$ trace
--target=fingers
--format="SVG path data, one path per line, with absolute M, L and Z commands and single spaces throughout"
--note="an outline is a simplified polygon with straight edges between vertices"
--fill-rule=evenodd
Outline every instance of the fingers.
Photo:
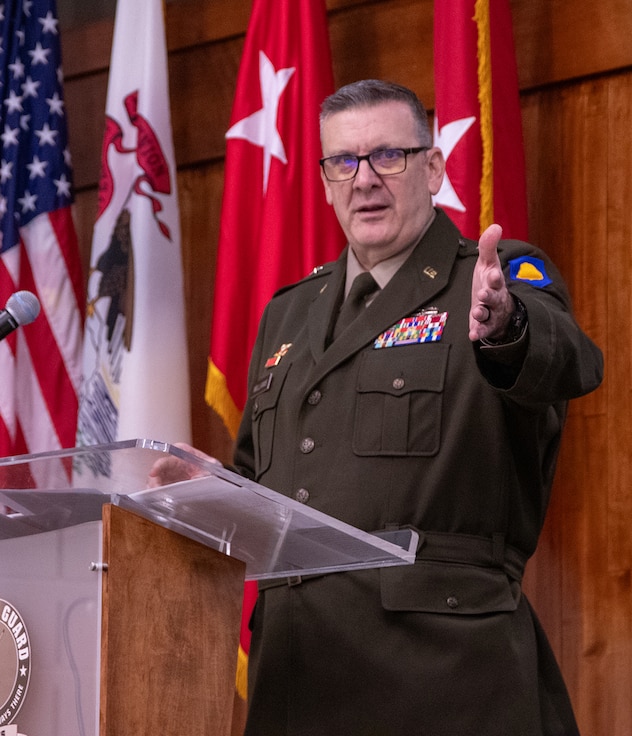
M 148 478 L 147 483 L 149 488 L 155 488 L 172 483 L 187 479 L 189 475 L 187 468 L 187 464 L 175 457 L 166 457 L 159 460 L 153 465 L 148 474 Z
M 472 341 L 501 334 L 505 329 L 511 315 L 512 300 L 507 288 L 498 253 L 498 245 L 502 235 L 502 228 L 496 224 L 492 224 L 481 234 L 478 245 L 478 258 L 474 269 L 472 283 L 472 299 L 469 324 L 469 336 Z
M 174 446 L 187 452 L 201 459 L 214 464 L 221 464 L 221 462 L 215 458 L 188 444 L 183 442 L 179 442 L 174 444 Z
M 480 236 L 478 245 L 479 257 L 483 265 L 491 265 L 497 262 L 497 250 L 499 242 L 502 236 L 502 229 L 500 225 L 496 224 L 491 224 Z
M 149 471 L 147 482 L 148 488 L 156 488 L 161 486 L 206 476 L 210 472 L 172 455 L 168 455 L 156 461 Z M 205 461 L 215 464 L 221 465 L 220 461 L 185 443 L 175 443 L 174 446 Z
M 491 310 L 486 304 L 480 304 L 475 306 L 472 310 L 472 316 L 477 322 L 482 323 L 487 322 L 490 318 L 491 314 Z

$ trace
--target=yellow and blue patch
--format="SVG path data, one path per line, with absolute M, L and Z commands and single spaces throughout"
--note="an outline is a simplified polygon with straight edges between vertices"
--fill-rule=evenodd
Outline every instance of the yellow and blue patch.
M 509 261 L 510 271 L 510 279 L 516 281 L 522 281 L 530 284 L 538 288 L 542 288 L 552 283 L 552 279 L 548 276 L 543 260 L 535 257 L 527 256 L 520 257 Z

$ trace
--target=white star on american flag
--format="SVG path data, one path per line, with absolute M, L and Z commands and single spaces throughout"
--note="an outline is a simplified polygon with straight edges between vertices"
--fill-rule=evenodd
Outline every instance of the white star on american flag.
M 12 145 L 18 145 L 18 138 L 19 130 L 16 128 L 12 129 L 8 124 L 5 126 L 4 133 L 0 137 L 5 147 Z
M 34 49 L 28 52 L 31 57 L 32 61 L 32 65 L 35 66 L 38 64 L 47 64 L 48 60 L 47 57 L 51 50 L 47 48 L 43 48 L 40 42 L 37 42 Z
M 13 63 L 9 64 L 9 69 L 11 69 L 14 79 L 20 79 L 24 76 L 25 66 L 19 58 Z
M 57 35 L 58 31 L 57 29 L 58 19 L 54 18 L 51 11 L 48 11 L 44 18 L 39 18 L 38 21 L 42 24 L 43 28 L 43 32 L 49 32 Z
M 40 145 L 43 145 L 47 144 L 55 146 L 55 139 L 57 135 L 57 131 L 52 130 L 47 122 L 43 124 L 42 129 L 34 131 L 39 140 Z
M 49 107 L 51 114 L 57 114 L 63 116 L 63 112 L 64 102 L 60 99 L 59 95 L 56 91 L 51 98 L 46 98 L 46 101 Z
M 37 90 L 42 83 L 38 81 L 34 81 L 29 75 L 25 81 L 22 85 L 23 97 L 27 97 L 29 96 L 35 98 L 37 97 Z
M 27 190 L 25 190 L 24 197 L 18 198 L 18 202 L 22 205 L 22 214 L 32 211 L 36 211 L 37 194 L 32 194 Z
M 45 170 L 48 164 L 48 161 L 41 161 L 37 155 L 35 155 L 31 163 L 26 165 L 30 173 L 29 178 L 32 179 L 36 177 L 45 177 Z
M 14 90 L 10 90 L 9 97 L 5 98 L 4 103 L 7 107 L 7 113 L 9 113 L 17 111 L 21 112 L 23 111 L 22 102 L 22 97 L 17 95 Z

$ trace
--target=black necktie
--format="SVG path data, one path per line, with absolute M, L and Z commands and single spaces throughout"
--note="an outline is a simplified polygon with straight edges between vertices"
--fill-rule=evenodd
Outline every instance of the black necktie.
M 355 277 L 348 295 L 343 303 L 337 320 L 334 329 L 334 340 L 360 315 L 365 308 L 365 304 L 367 296 L 378 289 L 378 286 L 374 279 L 369 272 L 363 272 Z

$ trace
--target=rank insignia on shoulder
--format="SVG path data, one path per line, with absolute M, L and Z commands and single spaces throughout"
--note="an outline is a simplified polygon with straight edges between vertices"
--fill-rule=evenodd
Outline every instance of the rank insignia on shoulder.
M 374 349 L 386 348 L 419 343 L 440 341 L 448 316 L 448 312 L 439 312 L 433 309 L 403 319 L 380 335 L 374 342 Z
M 274 355 L 267 360 L 265 364 L 265 368 L 271 368 L 276 366 L 280 363 L 281 359 L 285 356 L 291 347 L 293 343 L 288 343 L 286 344 L 282 344 L 278 351 L 274 353 Z
M 542 288 L 552 283 L 552 279 L 547 274 L 545 265 L 543 260 L 539 258 L 528 256 L 522 256 L 509 261 L 511 280 L 526 282 L 538 288 Z

